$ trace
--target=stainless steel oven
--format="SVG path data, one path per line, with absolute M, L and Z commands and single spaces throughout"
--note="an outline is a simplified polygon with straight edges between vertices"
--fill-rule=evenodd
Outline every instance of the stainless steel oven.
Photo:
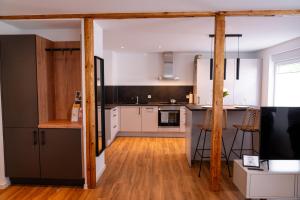
M 161 127 L 179 127 L 180 125 L 180 107 L 178 106 L 160 106 L 158 110 L 158 126 Z

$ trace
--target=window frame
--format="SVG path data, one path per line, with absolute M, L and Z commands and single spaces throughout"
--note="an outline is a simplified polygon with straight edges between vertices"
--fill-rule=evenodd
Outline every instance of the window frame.
M 279 66 L 282 65 L 292 64 L 296 63 L 300 63 L 300 57 L 296 57 L 298 58 L 295 58 L 284 60 L 274 62 L 274 76 L 273 93 L 273 105 L 276 106 L 275 100 L 276 94 L 277 77 L 276 74 L 277 76 L 277 71 Z

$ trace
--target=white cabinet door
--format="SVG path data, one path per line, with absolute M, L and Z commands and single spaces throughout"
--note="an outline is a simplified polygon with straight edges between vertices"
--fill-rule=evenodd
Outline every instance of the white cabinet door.
M 239 105 L 252 105 L 259 106 L 260 102 L 259 97 L 260 99 L 260 71 L 261 73 L 260 64 L 260 60 L 258 59 L 241 59 L 240 62 L 240 69 L 239 80 L 235 79 L 234 98 L 234 104 Z
M 224 88 L 225 88 L 229 91 L 229 95 L 224 98 L 223 103 L 225 105 L 233 105 L 234 99 L 234 84 L 235 76 L 236 60 L 234 59 L 227 59 L 226 70 L 226 79 L 224 81 Z
M 158 130 L 158 107 L 156 106 L 146 106 L 142 107 L 142 131 L 145 132 L 157 132 Z
M 141 130 L 141 107 L 137 106 L 130 106 L 126 107 L 121 107 L 121 131 L 136 132 L 142 131 Z
M 212 103 L 212 98 L 213 82 L 210 78 L 210 60 L 208 59 L 198 59 L 197 62 L 197 98 L 198 102 L 195 102 L 201 105 L 207 105 Z M 236 63 L 235 59 L 227 59 L 226 72 L 226 80 L 224 80 L 224 88 L 225 88 L 229 91 L 230 95 L 225 98 L 224 99 L 224 105 L 233 105 L 234 99 L 234 87 L 235 71 L 235 67 Z
M 182 106 L 181 108 L 180 106 L 180 132 L 185 132 L 186 130 L 186 108 Z
M 116 136 L 116 135 L 119 131 L 119 108 L 117 107 L 112 109 L 110 119 L 111 117 L 111 128 L 110 126 L 111 132 L 111 139 L 114 140 Z
M 197 62 L 197 102 L 195 103 L 202 105 L 212 104 L 212 89 L 213 83 L 211 79 L 210 81 L 210 60 L 208 59 L 198 59 Z

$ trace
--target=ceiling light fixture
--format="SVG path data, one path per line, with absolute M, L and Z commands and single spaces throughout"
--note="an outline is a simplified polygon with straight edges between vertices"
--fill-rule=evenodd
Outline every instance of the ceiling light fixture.
M 211 38 L 211 51 L 210 66 L 210 80 L 214 79 L 213 78 L 213 67 L 214 69 L 213 64 L 214 64 L 213 57 L 213 42 L 214 38 L 212 36 Z
M 160 45 L 157 47 L 160 49 L 163 47 Z
M 240 54 L 239 49 L 239 44 L 240 46 L 239 38 L 242 36 L 238 37 L 238 54 L 236 64 L 236 80 L 239 80 L 240 66 L 240 57 L 239 52 Z
M 126 47 L 122 46 L 121 45 L 121 49 L 124 49 Z

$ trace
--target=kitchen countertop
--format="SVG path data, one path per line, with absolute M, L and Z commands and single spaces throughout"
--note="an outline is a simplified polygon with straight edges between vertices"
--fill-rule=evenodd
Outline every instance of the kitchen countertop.
M 38 128 L 64 128 L 77 129 L 81 129 L 82 127 L 82 122 L 73 122 L 66 120 L 52 120 L 54 121 L 43 122 L 45 123 L 40 123 L 38 126 Z
M 128 103 L 124 103 L 114 104 L 109 104 L 105 105 L 105 109 L 112 109 L 118 106 L 184 106 L 188 103 L 184 102 L 179 102 L 175 104 L 171 104 L 166 102 L 167 103 L 157 102 L 152 102 L 148 103 L 142 103 L 136 104 L 130 103 L 132 104 Z
M 204 111 L 208 108 L 212 108 L 212 107 L 200 105 L 192 104 L 186 104 L 185 107 L 192 111 Z M 231 106 L 223 106 L 224 109 L 231 111 L 243 111 L 247 109 L 248 107 L 246 106 L 233 105 Z M 250 107 L 252 106 L 248 106 Z
M 193 104 L 189 104 L 185 102 L 181 102 L 174 104 L 165 103 L 155 102 L 151 102 L 149 103 L 131 104 L 127 103 L 111 104 L 109 104 L 105 105 L 105 109 L 107 109 L 109 110 L 114 108 L 118 106 L 184 106 L 190 110 L 193 111 L 204 111 L 208 108 L 210 107 L 206 106 Z M 224 109 L 231 111 L 243 111 L 247 109 L 248 107 L 236 105 L 231 105 L 233 106 L 224 106 Z

